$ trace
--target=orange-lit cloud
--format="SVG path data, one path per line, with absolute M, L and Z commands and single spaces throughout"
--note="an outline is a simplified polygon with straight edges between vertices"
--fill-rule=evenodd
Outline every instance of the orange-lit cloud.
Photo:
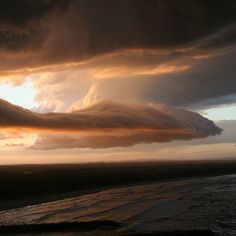
M 30 111 L 1 100 L 0 103 L 0 127 L 15 132 L 44 132 L 46 136 L 57 142 L 61 145 L 63 138 L 59 137 L 63 133 L 67 135 L 64 141 L 65 145 L 80 147 L 93 147 L 93 148 L 117 146 L 129 146 L 138 143 L 164 142 L 179 139 L 187 139 L 204 137 L 221 133 L 221 129 L 217 127 L 214 123 L 196 113 L 178 109 L 167 107 L 160 105 L 143 105 L 125 104 L 108 101 L 104 101 L 83 109 L 69 113 L 38 113 Z M 45 142 L 40 139 L 42 141 L 37 141 L 36 146 L 42 145 L 42 143 L 50 143 L 49 141 Z M 59 136 L 49 136 L 60 132 Z M 68 134 L 75 135 L 77 136 L 68 136 Z
M 222 11 L 222 3 L 210 4 L 207 0 L 203 2 L 196 1 L 190 2 L 185 0 L 180 3 L 169 1 L 162 1 L 150 0 L 148 4 L 143 0 L 119 1 L 111 2 L 107 0 L 96 1 L 91 5 L 84 1 L 69 0 L 65 1 L 60 0 L 54 1 L 35 0 L 32 4 L 27 1 L 16 2 L 1 5 L 0 20 L 1 24 L 0 35 L 0 74 L 29 73 L 71 66 L 75 66 L 79 63 L 104 55 L 125 49 L 134 50 L 142 57 L 142 50 L 165 50 L 174 51 L 175 55 L 197 53 L 199 60 L 199 55 L 208 53 L 217 50 L 227 48 L 235 44 L 235 5 L 233 0 L 228 0 L 224 5 L 225 11 Z
M 108 130 L 117 129 L 146 129 L 150 130 L 169 129 L 171 128 L 176 129 L 187 129 L 199 132 L 209 132 L 209 134 L 216 134 L 219 130 L 214 124 L 214 123 L 196 113 L 178 109 L 173 109 L 163 106 L 139 105 L 125 104 L 108 101 L 104 101 L 83 109 L 69 113 L 37 113 L 11 104 L 3 100 L 0 100 L 0 126 L 3 128 L 11 128 L 9 129 L 20 128 L 53 130 L 84 131 Z M 187 119 L 191 117 L 191 122 Z M 201 121 L 202 125 L 197 123 Z
M 177 64 L 171 63 L 173 64 L 167 64 L 153 65 L 145 68 L 132 66 L 130 68 L 129 65 L 121 67 L 114 67 L 102 69 L 93 69 L 91 72 L 91 76 L 96 79 L 104 79 L 108 78 L 133 76 L 142 75 L 156 75 L 156 76 L 164 74 L 175 73 L 179 72 L 184 71 L 190 68 L 190 65 L 184 64 Z
M 137 144 L 144 143 L 148 144 L 151 143 L 158 143 L 169 142 L 173 140 L 188 140 L 196 138 L 203 138 L 209 135 L 208 134 L 192 130 L 181 128 L 182 129 L 146 130 L 137 130 L 127 129 L 122 132 L 119 130 L 114 130 L 106 133 L 102 132 L 92 133 L 88 132 L 85 134 L 80 135 L 70 134 L 52 134 L 44 135 L 46 134 L 39 135 L 37 141 L 30 147 L 33 149 L 39 149 L 48 150 L 57 149 L 61 149 L 68 148 L 66 149 L 77 148 L 89 148 L 98 149 L 102 148 L 125 147 L 129 147 Z

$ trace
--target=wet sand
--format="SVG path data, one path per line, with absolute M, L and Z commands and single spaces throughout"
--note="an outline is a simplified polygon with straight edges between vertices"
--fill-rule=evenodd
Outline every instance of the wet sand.
M 94 222 L 100 222 L 101 224 L 105 222 L 114 222 L 121 225 L 121 232 L 147 233 L 176 231 L 190 231 L 193 229 L 210 231 L 213 230 L 220 234 L 223 230 L 225 235 L 233 235 L 236 230 L 235 218 L 236 204 L 235 200 L 236 192 L 236 175 L 224 175 L 215 177 L 203 177 L 181 180 L 172 180 L 149 184 L 110 189 L 91 194 L 30 206 L 0 212 L 0 221 L 2 225 L 13 227 L 17 225 L 21 225 L 25 226 L 54 224 L 59 226 L 62 223 L 73 223 L 86 224 Z
M 0 176 L 5 176 L 6 182 L 1 182 L 3 191 L 7 181 L 11 183 L 6 190 L 0 197 L 2 206 L 0 213 L 0 234 L 19 232 L 22 235 L 33 235 L 39 231 L 46 235 L 62 236 L 64 231 L 68 235 L 89 235 L 164 235 L 214 235 L 210 228 L 221 233 L 223 222 L 229 235 L 236 231 L 234 221 L 236 219 L 235 198 L 231 198 L 236 194 L 235 182 L 236 162 L 204 162 L 202 163 L 142 163 L 106 164 L 66 166 L 33 166 L 4 167 L 0 168 Z M 22 182 L 32 178 L 28 184 L 16 186 L 16 176 Z M 52 183 L 61 179 L 61 190 L 56 183 L 54 190 Z M 35 184 L 36 189 L 29 189 L 30 193 L 22 191 Z M 37 182 L 43 176 L 54 178 L 49 178 L 47 184 L 44 179 Z M 68 188 L 65 184 L 72 180 L 74 176 L 74 181 Z M 89 184 L 89 189 L 79 184 L 83 182 Z M 17 196 L 13 194 L 23 188 Z M 111 176 L 107 184 L 106 180 L 107 176 Z M 72 189 L 77 189 L 77 191 L 68 191 Z M 10 195 L 10 200 L 5 198 Z M 52 191 L 48 191 L 50 186 Z M 100 167 L 96 173 L 98 166 Z

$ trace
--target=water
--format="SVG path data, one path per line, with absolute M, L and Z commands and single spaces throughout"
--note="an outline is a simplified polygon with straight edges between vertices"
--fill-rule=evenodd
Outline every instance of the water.
M 72 222 L 81 221 L 104 220 L 112 220 L 121 222 L 125 224 L 124 230 L 132 230 L 140 232 L 151 232 L 159 230 L 178 230 L 201 229 L 208 229 L 213 230 L 218 236 L 232 236 L 236 235 L 236 175 L 227 175 L 223 176 L 172 181 L 145 185 L 111 189 L 93 194 L 86 195 L 43 204 L 5 211 L 0 212 L 0 220 L 1 224 L 24 224 L 47 223 L 54 223 L 67 221 Z

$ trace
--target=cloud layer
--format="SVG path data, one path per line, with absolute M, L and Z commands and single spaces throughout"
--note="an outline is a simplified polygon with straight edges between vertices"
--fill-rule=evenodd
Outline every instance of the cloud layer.
M 19 130 L 24 129 L 28 131 L 41 133 L 45 131 L 35 144 L 34 148 L 44 148 L 48 149 L 61 148 L 70 148 L 74 147 L 81 148 L 101 148 L 121 146 L 130 146 L 139 143 L 166 142 L 177 139 L 187 139 L 204 137 L 221 133 L 221 129 L 216 126 L 213 122 L 203 117 L 196 113 L 179 109 L 172 108 L 160 105 L 143 105 L 125 104 L 108 101 L 104 101 L 93 105 L 84 109 L 69 113 L 36 113 L 11 104 L 2 100 L 0 102 L 0 127 Z M 51 131 L 49 135 L 47 131 Z
M 111 2 L 110 0 L 93 0 L 92 4 L 86 0 L 49 0 L 51 1 L 39 0 L 32 1 L 24 0 L 21 1 L 12 0 L 0 3 L 0 59 L 5 62 L 0 66 L 1 73 L 10 72 L 16 70 L 27 70 L 31 68 L 36 69 L 43 66 L 52 66 L 56 64 L 83 61 L 101 55 L 122 49 L 157 49 L 164 48 L 189 47 L 194 42 L 201 38 L 207 38 L 198 48 L 210 49 L 224 46 L 230 44 L 235 41 L 235 35 L 230 27 L 224 34 L 219 36 L 217 40 L 212 40 L 207 37 L 213 34 L 228 25 L 232 24 L 236 19 L 235 13 L 236 9 L 236 5 L 234 0 L 229 0 L 222 2 L 207 0 L 203 1 L 193 0 L 182 0 L 177 2 L 169 0 L 133 0 L 125 1 L 115 0 Z
M 234 96 L 236 92 L 235 52 L 236 48 L 236 4 L 234 0 L 228 0 L 223 3 L 210 0 L 201 1 L 195 0 L 183 0 L 176 2 L 169 0 L 136 0 L 124 1 L 94 0 L 92 5 L 86 0 L 51 0 L 21 1 L 11 0 L 0 4 L 0 77 L 23 74 L 23 79 L 30 74 L 33 79 L 37 94 L 36 98 L 40 103 L 40 111 L 66 111 L 66 108 L 90 104 L 101 99 L 124 101 L 163 103 L 176 106 L 196 108 L 226 103 L 235 102 Z M 123 93 L 129 87 L 129 93 Z M 46 73 L 52 73 L 51 78 Z
M 232 96 L 236 94 L 236 72 L 235 68 L 236 58 L 236 53 L 235 48 L 229 52 L 216 56 L 210 56 L 206 59 L 194 59 L 186 56 L 178 59 L 180 61 L 170 63 L 166 63 L 166 71 L 162 70 L 162 74 L 158 73 L 158 65 L 155 73 L 151 74 L 152 68 L 140 71 L 141 66 L 132 69 L 135 72 L 140 72 L 135 75 L 124 75 L 114 76 L 107 80 L 95 81 L 96 87 L 92 87 L 86 98 L 88 100 L 95 100 L 94 97 L 103 99 L 112 98 L 116 100 L 125 99 L 132 99 L 136 100 L 158 102 L 181 107 L 193 106 L 204 107 L 212 105 L 231 103 L 235 102 L 235 98 L 230 100 L 228 96 L 234 97 Z M 122 92 L 128 87 L 133 88 L 127 93 Z M 187 69 L 181 70 L 184 64 Z M 168 68 L 174 70 L 168 72 Z M 145 75 L 141 73 L 145 71 Z
M 8 128 L 8 127 L 45 129 L 54 130 L 58 130 L 79 131 L 88 130 L 119 129 L 187 129 L 198 132 L 205 132 L 211 135 L 217 134 L 218 128 L 210 121 L 196 113 L 178 109 L 173 109 L 163 106 L 126 105 L 125 104 L 107 101 L 101 102 L 83 109 L 69 113 L 37 113 L 11 104 L 3 100 L 0 100 L 0 126 Z

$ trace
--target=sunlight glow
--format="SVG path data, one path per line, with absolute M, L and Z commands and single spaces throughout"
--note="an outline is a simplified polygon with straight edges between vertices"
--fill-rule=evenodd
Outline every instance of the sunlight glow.
M 36 107 L 37 107 L 37 103 L 35 101 L 35 94 L 36 94 L 32 81 L 29 79 L 28 78 L 25 82 L 18 86 L 13 85 L 9 83 L 3 82 L 5 83 L 0 83 L 0 98 L 6 100 L 11 103 L 21 106 L 28 109 L 32 109 Z
M 207 118 L 215 121 L 224 120 L 236 120 L 236 104 L 230 106 L 218 107 L 212 108 L 205 110 L 201 113 L 203 116 Z

